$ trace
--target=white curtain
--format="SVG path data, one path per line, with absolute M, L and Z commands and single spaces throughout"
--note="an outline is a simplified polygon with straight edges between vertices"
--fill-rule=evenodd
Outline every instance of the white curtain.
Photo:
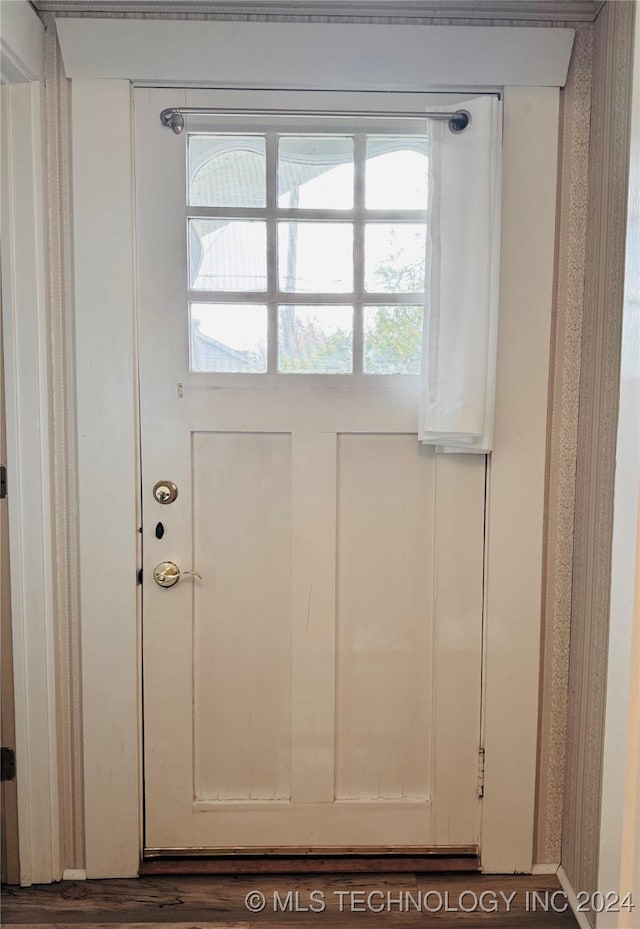
M 441 451 L 483 453 L 492 451 L 498 318 L 498 290 L 500 215 L 501 139 L 501 102 L 494 96 L 485 96 L 459 105 L 471 114 L 470 126 L 461 134 L 452 133 L 446 121 L 431 123 L 430 214 L 427 253 L 427 289 L 423 343 L 419 441 L 438 446 Z

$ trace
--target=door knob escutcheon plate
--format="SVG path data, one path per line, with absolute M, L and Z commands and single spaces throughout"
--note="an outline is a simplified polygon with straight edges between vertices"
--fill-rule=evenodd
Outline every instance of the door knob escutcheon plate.
M 168 561 L 164 561 L 156 565 L 153 574 L 155 582 L 160 586 L 166 588 L 174 586 L 179 581 L 181 574 L 180 570 L 175 563 Z
M 156 565 L 153 574 L 155 582 L 160 586 L 166 588 L 172 587 L 179 581 L 182 576 L 192 576 L 202 581 L 202 576 L 196 570 L 181 571 L 176 563 L 169 561 L 164 561 Z

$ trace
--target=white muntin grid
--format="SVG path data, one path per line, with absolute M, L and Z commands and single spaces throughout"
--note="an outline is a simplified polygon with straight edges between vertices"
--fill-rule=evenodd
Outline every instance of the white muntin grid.
M 187 132 L 187 143 L 193 136 L 259 136 L 265 139 L 266 194 L 264 207 L 226 207 L 186 206 L 186 227 L 190 219 L 261 221 L 266 227 L 266 289 L 246 291 L 193 289 L 188 286 L 187 297 L 190 305 L 266 305 L 268 317 L 267 340 L 267 374 L 287 378 L 301 375 L 278 371 L 278 308 L 282 306 L 353 306 L 353 375 L 363 375 L 364 335 L 364 306 L 424 306 L 425 290 L 413 292 L 368 292 L 365 288 L 365 225 L 374 223 L 423 224 L 426 228 L 428 209 L 370 209 L 365 206 L 365 177 L 367 137 L 378 136 L 401 138 L 414 135 L 427 139 L 427 119 L 398 119 L 391 114 L 387 120 L 377 118 L 346 121 L 319 117 L 281 120 L 276 128 L 273 120 L 217 120 L 215 127 L 210 125 Z M 278 206 L 278 145 L 280 137 L 305 136 L 351 137 L 354 144 L 354 205 L 348 209 L 284 207 Z M 347 224 L 353 229 L 353 290 L 338 292 L 303 292 L 281 289 L 278 278 L 278 224 L 285 221 Z M 223 377 L 245 377 L 244 373 L 227 373 Z M 188 159 L 187 154 L 187 202 L 189 195 Z M 332 375 L 323 375 L 317 375 L 324 380 Z

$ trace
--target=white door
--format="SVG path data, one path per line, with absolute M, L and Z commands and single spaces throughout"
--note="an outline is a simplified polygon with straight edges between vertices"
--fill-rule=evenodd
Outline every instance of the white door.
M 481 648 L 485 458 L 472 455 L 439 455 L 417 443 L 417 385 L 427 177 L 423 122 L 223 116 L 193 117 L 179 135 L 162 126 L 158 115 L 165 106 L 238 106 L 238 100 L 210 92 L 140 89 L 135 96 L 135 137 L 143 507 L 143 639 L 145 846 L 149 849 L 477 848 L 478 841 L 477 761 L 480 742 Z M 196 573 L 165 589 L 154 581 L 154 569 L 164 561 Z M 159 481 L 176 484 L 176 500 L 160 504 L 152 491 Z M 408 99 L 366 94 L 354 101 L 359 110 L 377 96 L 406 111 Z M 327 107 L 355 105 L 336 94 Z

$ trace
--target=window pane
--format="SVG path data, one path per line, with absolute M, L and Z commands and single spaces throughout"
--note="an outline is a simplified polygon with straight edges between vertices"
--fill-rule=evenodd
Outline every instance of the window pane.
M 354 144 L 352 136 L 284 136 L 279 139 L 278 180 L 278 203 L 280 207 L 291 208 L 350 209 L 353 205 L 354 175 Z
M 365 374 L 420 374 L 423 315 L 423 306 L 369 306 L 363 308 L 364 334 L 364 360 L 363 369 Z
M 279 283 L 281 291 L 308 293 L 328 293 L 353 292 L 353 226 L 347 223 L 281 222 L 278 226 Z
M 422 293 L 425 288 L 425 268 L 426 226 L 422 224 L 396 223 L 371 223 L 365 225 L 365 291 L 372 293 Z
M 190 308 L 190 370 L 196 372 L 240 372 L 257 373 L 267 371 L 267 307 L 262 305 L 222 304 L 191 303 Z
M 324 305 L 320 306 L 279 306 L 278 335 L 279 371 L 289 373 L 335 374 L 352 373 L 353 312 L 352 306 L 337 306 Z
M 267 284 L 266 249 L 266 223 L 258 221 L 191 219 L 189 223 L 189 246 L 190 288 L 198 290 L 225 291 L 265 291 Z
M 264 137 L 218 134 L 214 135 L 190 135 L 188 139 L 189 177 L 189 204 L 197 206 L 228 207 L 264 207 L 266 203 L 266 146 Z
M 365 204 L 368 209 L 427 209 L 428 174 L 427 141 L 425 137 L 369 136 L 367 142 L 365 189 Z

